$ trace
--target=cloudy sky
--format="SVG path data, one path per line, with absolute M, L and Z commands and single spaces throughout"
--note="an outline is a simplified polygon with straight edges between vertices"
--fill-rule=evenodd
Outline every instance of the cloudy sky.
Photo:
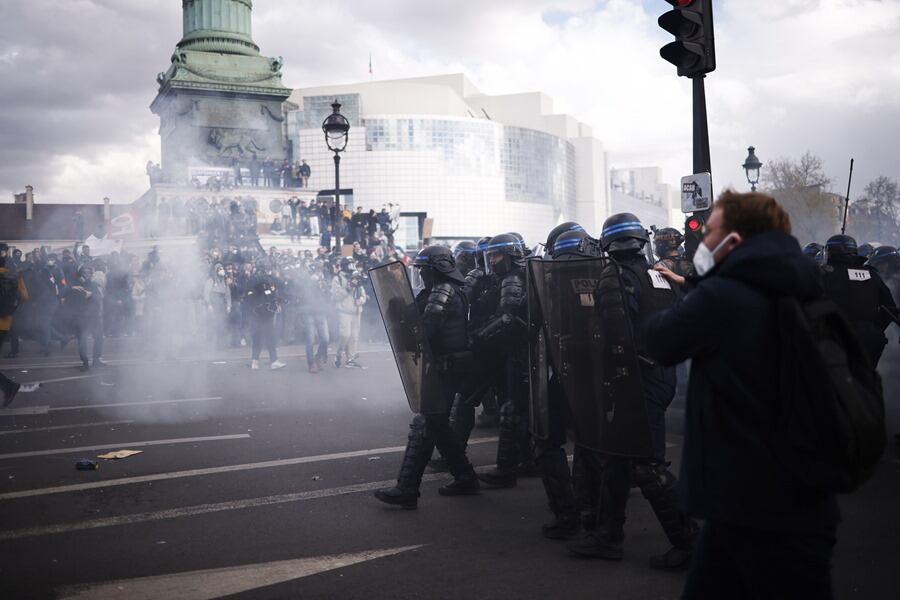
M 691 170 L 691 84 L 658 56 L 658 49 L 671 39 L 655 22 L 670 6 L 663 0 L 254 0 L 254 38 L 266 56 L 284 56 L 284 84 L 299 87 L 368 80 L 368 59 L 372 53 L 376 80 L 464 71 L 486 94 L 541 90 L 555 98 L 556 108 L 590 124 L 606 146 L 613 167 L 660 165 L 666 180 L 674 184 Z M 155 75 L 166 68 L 181 31 L 181 0 L 0 0 L 0 202 L 30 183 L 42 201 L 61 202 L 133 201 L 148 187 L 143 167 L 148 159 L 159 160 L 158 119 L 147 109 L 156 92 Z M 763 161 L 779 156 L 797 157 L 808 149 L 822 156 L 838 192 L 845 186 L 850 156 L 856 159 L 854 190 L 880 174 L 900 179 L 900 0 L 715 0 L 717 70 L 706 78 L 714 186 L 746 186 L 741 164 L 751 143 Z

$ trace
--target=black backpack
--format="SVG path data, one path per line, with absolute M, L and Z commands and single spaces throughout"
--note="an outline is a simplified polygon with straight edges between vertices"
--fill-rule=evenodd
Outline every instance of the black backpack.
M 885 413 L 881 380 L 851 326 L 838 307 L 827 298 L 802 303 L 795 298 L 783 297 L 778 300 L 778 322 L 781 348 L 779 385 L 781 409 L 778 425 L 770 438 L 770 446 L 785 467 L 807 488 L 826 493 L 847 493 L 856 489 L 871 477 L 885 448 Z
M 17 276 L 8 272 L 0 274 L 0 318 L 4 318 L 13 314 L 18 306 L 20 302 Z

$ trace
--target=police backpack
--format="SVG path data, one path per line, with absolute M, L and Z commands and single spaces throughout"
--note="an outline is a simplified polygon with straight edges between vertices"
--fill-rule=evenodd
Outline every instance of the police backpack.
M 779 375 L 780 413 L 778 423 L 770 438 L 770 446 L 783 465 L 807 488 L 825 493 L 845 493 L 855 490 L 872 476 L 885 447 L 885 413 L 881 380 L 849 323 L 836 304 L 826 298 L 803 303 L 790 296 L 778 299 L 778 328 L 780 337 Z

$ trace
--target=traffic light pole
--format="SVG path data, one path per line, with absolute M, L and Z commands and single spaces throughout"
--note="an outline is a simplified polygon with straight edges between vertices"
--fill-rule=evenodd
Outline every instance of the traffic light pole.
M 711 166 L 708 129 L 704 80 L 706 76 L 702 74 L 692 78 L 693 96 L 693 173 L 711 172 Z

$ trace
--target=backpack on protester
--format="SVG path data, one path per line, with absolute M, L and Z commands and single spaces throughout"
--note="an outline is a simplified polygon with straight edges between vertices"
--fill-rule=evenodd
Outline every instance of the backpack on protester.
M 884 400 L 881 379 L 845 316 L 832 301 L 825 299 L 803 302 L 791 297 L 783 297 L 778 300 L 778 325 L 781 338 L 779 363 L 780 419 L 770 439 L 770 446 L 787 469 L 806 487 L 824 493 L 846 493 L 854 491 L 872 476 L 886 445 Z
M 19 299 L 18 277 L 10 273 L 2 273 L 0 276 L 0 318 L 8 317 L 14 313 L 19 304 L 20 298 Z

